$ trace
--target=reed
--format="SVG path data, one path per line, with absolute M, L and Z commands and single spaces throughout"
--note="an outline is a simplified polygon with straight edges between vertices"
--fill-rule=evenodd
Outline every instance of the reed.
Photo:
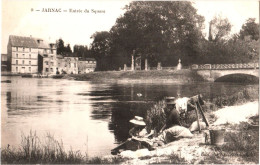
M 99 157 L 88 157 L 88 155 L 82 155 L 80 151 L 73 151 L 71 148 L 67 153 L 64 149 L 62 141 L 59 141 L 54 138 L 55 137 L 48 132 L 43 138 L 39 138 L 36 132 L 30 131 L 29 135 L 22 134 L 21 143 L 19 148 L 15 148 L 9 146 L 1 150 L 1 163 L 6 164 L 113 164 L 117 164 L 125 160 L 121 159 L 123 158 L 115 157 L 111 158 L 111 159 Z
M 164 110 L 166 110 L 166 106 L 167 106 L 166 102 L 163 100 L 158 102 L 157 102 L 152 108 L 147 111 L 146 122 L 147 127 L 148 131 L 153 130 L 159 132 L 161 128 L 162 128 L 166 121 L 166 116 Z

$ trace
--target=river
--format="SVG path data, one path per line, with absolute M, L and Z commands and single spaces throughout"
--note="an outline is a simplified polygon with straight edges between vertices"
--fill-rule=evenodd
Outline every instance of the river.
M 62 140 L 65 149 L 80 150 L 83 154 L 86 153 L 90 156 L 100 156 L 110 154 L 110 150 L 117 146 L 120 143 L 127 139 L 129 130 L 132 126 L 128 121 L 136 115 L 145 117 L 147 111 L 153 104 L 166 96 L 176 96 L 177 92 L 184 96 L 192 96 L 201 93 L 206 100 L 211 100 L 217 95 L 230 95 L 245 88 L 254 88 L 258 91 L 258 85 L 227 83 L 208 83 L 204 82 L 184 84 L 162 83 L 95 83 L 87 81 L 78 81 L 63 79 L 47 79 L 27 78 L 2 76 L 1 91 L 1 133 L 2 137 L 1 144 L 1 148 L 5 147 L 9 144 L 15 147 L 19 146 L 21 139 L 21 134 L 28 135 L 31 130 L 36 132 L 41 138 L 48 133 L 53 135 L 58 140 Z M 11 83 L 6 83 L 5 80 L 11 80 Z M 139 92 L 143 96 L 137 96 Z

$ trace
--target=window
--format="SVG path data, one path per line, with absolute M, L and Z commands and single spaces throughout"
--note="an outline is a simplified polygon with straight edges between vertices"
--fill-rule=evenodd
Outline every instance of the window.
M 50 65 L 53 66 L 53 62 L 51 62 Z
M 18 65 L 18 60 L 16 60 L 16 65 Z
M 48 65 L 48 61 L 44 62 L 47 64 L 45 65 Z
M 29 61 L 29 65 L 31 65 L 31 61 Z
M 23 58 L 25 58 L 25 54 L 23 54 Z
M 29 48 L 30 53 L 31 52 L 31 48 Z
M 74 63 L 74 67 L 76 68 L 76 63 Z
M 25 51 L 25 48 L 23 46 L 23 51 Z
M 46 68 L 46 72 L 50 71 L 49 70 L 49 68 Z
M 31 67 L 29 67 L 29 71 L 31 72 Z
M 18 47 L 16 47 L 16 51 L 18 51 Z
M 16 54 L 16 58 L 18 58 L 18 54 Z
M 24 59 L 22 62 L 23 66 L 24 64 Z
M 29 58 L 31 58 L 31 54 L 29 54 Z
M 53 72 L 53 68 L 50 68 L 50 72 Z
M 16 72 L 18 72 L 18 67 L 16 67 Z

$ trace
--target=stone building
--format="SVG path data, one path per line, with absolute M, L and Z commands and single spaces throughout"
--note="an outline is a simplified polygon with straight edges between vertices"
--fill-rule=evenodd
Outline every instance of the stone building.
M 41 74 L 46 75 L 56 74 L 56 48 L 55 44 L 50 44 L 41 39 L 35 39 L 37 40 L 38 48 L 38 56 L 39 62 L 38 60 L 39 73 L 43 73 Z
M 96 67 L 96 60 L 93 58 L 87 58 L 83 59 L 80 59 L 78 62 L 78 73 L 81 74 L 85 73 L 94 72 Z
M 62 73 L 67 74 L 78 74 L 78 68 L 77 64 L 78 60 L 78 57 L 64 57 L 60 55 L 58 55 L 56 59 L 57 61 L 57 66 L 56 71 L 58 71 L 61 75 Z
M 38 71 L 38 46 L 36 41 L 34 38 L 30 37 L 15 36 L 11 35 L 10 37 L 9 35 L 9 39 L 7 47 L 7 70 L 12 72 L 13 73 L 37 73 Z
M 19 36 L 10 35 L 9 37 L 9 41 L 7 47 L 7 70 L 12 72 L 13 73 L 34 73 L 49 74 L 53 74 L 55 73 L 56 63 L 55 64 L 56 56 L 56 48 L 54 44 L 50 44 L 43 40 L 38 38 Z

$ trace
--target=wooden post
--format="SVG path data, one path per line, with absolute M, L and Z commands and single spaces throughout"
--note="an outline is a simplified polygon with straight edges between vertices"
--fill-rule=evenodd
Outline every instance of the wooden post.
M 205 116 L 201 106 L 199 102 L 197 102 L 197 104 L 201 114 L 202 114 L 202 117 L 207 126 L 209 126 L 209 124 Z
M 134 71 L 134 56 L 132 54 L 132 61 L 131 66 L 131 70 Z
M 199 130 L 200 133 L 201 131 L 201 130 L 200 126 L 198 112 L 197 105 L 196 103 L 195 108 L 196 116 Z
M 148 69 L 148 62 L 146 57 L 145 62 L 145 71 L 149 70 Z

